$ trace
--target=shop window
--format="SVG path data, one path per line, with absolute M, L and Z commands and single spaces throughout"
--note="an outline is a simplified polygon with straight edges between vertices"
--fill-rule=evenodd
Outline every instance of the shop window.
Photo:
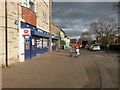
M 37 48 L 42 48 L 42 38 L 38 38 L 40 39 L 37 39 Z
M 30 50 L 30 42 L 29 38 L 25 38 L 25 50 Z
M 48 39 L 43 39 L 43 47 L 48 47 L 49 44 Z
M 52 46 L 56 46 L 57 45 L 57 41 L 56 40 L 52 40 Z
M 35 39 L 33 37 L 32 42 L 32 50 L 35 50 L 36 48 L 35 43 Z

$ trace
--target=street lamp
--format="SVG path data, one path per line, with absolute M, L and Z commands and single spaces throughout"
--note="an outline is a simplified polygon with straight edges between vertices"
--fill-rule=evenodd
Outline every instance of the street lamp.
M 119 35 L 120 32 L 120 25 L 119 27 L 120 23 L 120 1 L 119 1 L 116 7 L 118 8 L 118 37 L 120 34 Z

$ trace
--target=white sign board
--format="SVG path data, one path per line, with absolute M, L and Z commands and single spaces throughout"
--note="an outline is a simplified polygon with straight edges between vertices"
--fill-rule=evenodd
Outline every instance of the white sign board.
M 19 32 L 19 60 L 20 62 L 24 62 L 25 60 L 25 47 L 24 49 L 25 45 L 25 38 L 28 38 L 31 34 L 31 32 L 29 28 L 21 29 L 20 27 Z
M 27 29 L 21 29 L 21 32 L 22 36 L 31 36 L 31 32 L 30 29 L 26 28 Z

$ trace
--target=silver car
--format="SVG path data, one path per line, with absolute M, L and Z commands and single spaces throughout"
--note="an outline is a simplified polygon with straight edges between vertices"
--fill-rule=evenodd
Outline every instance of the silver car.
M 97 51 L 98 50 L 99 52 L 100 48 L 100 45 L 96 44 L 92 44 L 89 48 L 89 49 L 95 51 L 93 50 Z

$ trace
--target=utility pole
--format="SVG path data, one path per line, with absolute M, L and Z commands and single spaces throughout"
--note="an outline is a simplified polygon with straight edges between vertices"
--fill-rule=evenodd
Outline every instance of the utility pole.
M 5 47 L 6 51 L 5 49 L 6 53 L 5 52 L 6 56 L 5 54 L 6 60 L 6 66 L 8 66 L 8 38 L 7 40 L 8 36 L 8 35 L 7 31 L 8 33 L 7 26 L 8 28 L 7 21 L 7 0 L 5 0 L 5 45 L 6 43 Z

